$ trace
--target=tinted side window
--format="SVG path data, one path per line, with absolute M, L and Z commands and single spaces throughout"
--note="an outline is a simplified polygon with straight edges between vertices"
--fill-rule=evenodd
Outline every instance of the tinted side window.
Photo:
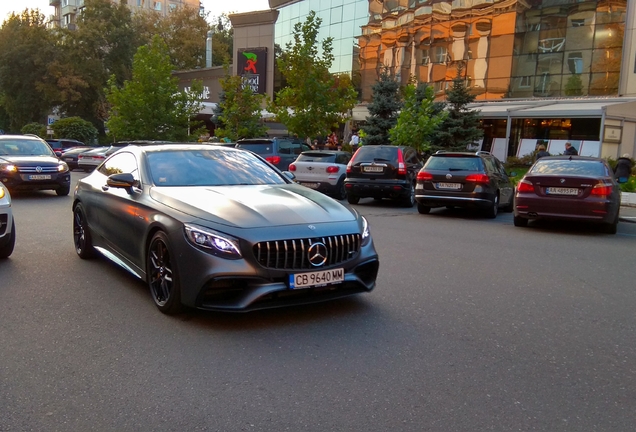
M 99 167 L 99 172 L 107 176 L 114 174 L 126 173 L 130 173 L 137 177 L 137 163 L 136 159 L 133 154 L 127 152 L 121 153 L 107 160 L 104 164 Z
M 292 154 L 292 143 L 289 141 L 285 140 L 282 140 L 278 141 L 278 152 L 281 154 Z
M 483 158 L 484 164 L 486 168 L 486 170 L 490 173 L 494 173 L 498 172 L 498 170 L 493 159 L 491 158 Z

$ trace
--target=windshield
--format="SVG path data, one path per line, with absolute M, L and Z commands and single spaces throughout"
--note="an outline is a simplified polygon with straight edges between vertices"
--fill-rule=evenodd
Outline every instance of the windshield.
M 580 160 L 559 159 L 555 160 L 541 160 L 537 161 L 530 171 L 533 174 L 573 175 L 578 176 L 608 176 L 609 174 L 603 162 L 594 160 Z
M 10 140 L 0 140 L 0 156 L 55 156 L 52 150 L 48 144 L 39 140 L 27 139 L 14 139 Z
M 219 186 L 244 185 L 285 184 L 286 182 L 280 174 L 260 159 L 249 152 L 221 148 L 211 150 L 207 149 L 203 150 L 196 149 L 155 151 L 147 153 L 147 159 L 153 183 L 158 186 Z

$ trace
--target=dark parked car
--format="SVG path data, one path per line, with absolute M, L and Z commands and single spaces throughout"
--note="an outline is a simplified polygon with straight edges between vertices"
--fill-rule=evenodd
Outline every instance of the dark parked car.
M 243 139 L 236 142 L 236 147 L 245 149 L 253 152 L 261 156 L 273 165 L 282 171 L 288 170 L 289 166 L 302 152 L 312 150 L 310 146 L 303 142 L 289 138 L 255 138 L 251 139 Z
M 379 263 L 366 219 L 352 209 L 318 192 L 297 184 L 255 154 L 243 150 L 203 144 L 167 144 L 154 146 L 129 146 L 112 155 L 95 172 L 78 181 L 73 204 L 73 233 L 76 252 L 82 258 L 88 258 L 97 250 L 147 283 L 156 306 L 164 313 L 177 313 L 183 305 L 209 310 L 242 311 L 321 301 L 371 291 L 375 285 Z
M 67 163 L 69 169 L 73 170 L 79 168 L 78 163 L 78 158 L 80 154 L 94 149 L 96 147 L 82 146 L 74 147 L 64 151 L 61 154 L 60 159 Z
M 352 204 L 358 203 L 360 198 L 371 197 L 378 199 L 388 198 L 396 200 L 406 207 L 412 207 L 415 202 L 415 184 L 416 176 L 423 164 L 414 148 L 406 146 L 379 145 L 375 146 L 364 146 L 359 148 L 347 166 L 347 175 L 345 181 L 348 202 Z
M 77 140 L 71 139 L 45 139 L 49 144 L 58 157 L 65 151 L 74 147 L 82 147 L 87 146 L 82 142 Z
M 428 214 L 433 207 L 458 207 L 478 209 L 484 211 L 486 216 L 493 218 L 497 216 L 500 208 L 508 212 L 513 212 L 514 187 L 504 167 L 499 160 L 488 152 L 480 151 L 475 153 L 463 152 L 442 152 L 432 154 L 417 176 L 416 195 L 417 207 L 420 214 Z
M 350 152 L 333 150 L 312 150 L 301 153 L 298 157 L 289 167 L 289 171 L 294 174 L 298 183 L 302 185 L 330 195 L 340 200 L 346 199 L 346 191 L 344 186 L 344 182 L 346 175 L 346 167 L 352 156 Z
M 613 175 L 613 171 L 603 159 L 587 157 L 566 156 L 545 157 L 535 162 L 517 186 L 515 199 L 514 226 L 526 226 L 529 220 L 544 219 L 582 221 L 600 224 L 605 233 L 616 234 L 619 217 L 620 201 L 620 188 Z
M 47 142 L 35 136 L 17 135 L 0 135 L 0 177 L 5 186 L 11 191 L 22 190 L 55 190 L 58 195 L 64 196 L 69 194 L 71 177 L 68 165 L 58 159 Z

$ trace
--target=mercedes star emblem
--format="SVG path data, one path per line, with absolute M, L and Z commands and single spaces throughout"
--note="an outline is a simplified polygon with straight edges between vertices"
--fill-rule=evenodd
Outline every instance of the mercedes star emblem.
M 327 260 L 327 248 L 324 243 L 316 242 L 311 245 L 308 250 L 308 259 L 312 266 L 317 267 L 324 265 Z

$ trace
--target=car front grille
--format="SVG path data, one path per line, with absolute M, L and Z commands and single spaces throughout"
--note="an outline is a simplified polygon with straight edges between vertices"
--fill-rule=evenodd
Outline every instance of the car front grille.
M 291 270 L 316 268 L 310 263 L 308 253 L 310 247 L 315 243 L 322 243 L 326 246 L 327 254 L 327 261 L 321 266 L 330 266 L 340 264 L 353 258 L 359 252 L 361 244 L 361 238 L 360 234 L 349 234 L 345 235 L 340 235 L 324 237 L 282 240 L 261 242 L 255 245 L 253 249 L 254 254 L 257 260 L 263 267 L 271 269 L 282 269 Z
M 18 167 L 20 173 L 34 174 L 47 173 L 57 173 L 58 171 L 58 166 L 22 166 Z M 38 170 L 39 167 L 39 172 Z

